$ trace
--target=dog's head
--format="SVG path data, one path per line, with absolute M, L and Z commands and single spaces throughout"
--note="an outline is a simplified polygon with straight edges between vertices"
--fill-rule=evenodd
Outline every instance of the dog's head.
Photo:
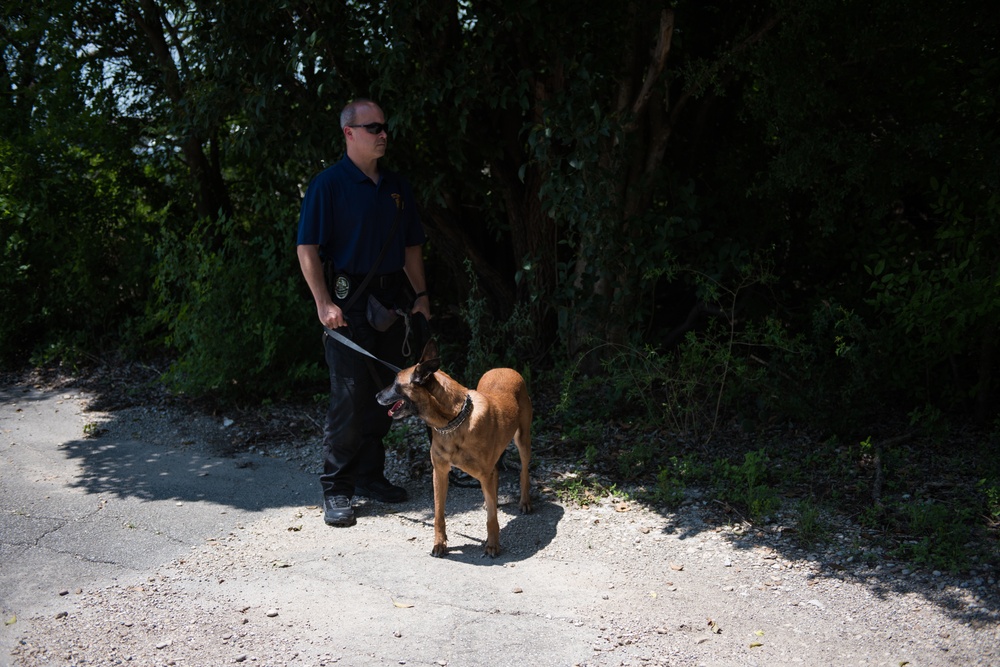
M 434 373 L 441 367 L 436 344 L 432 338 L 425 346 L 419 363 L 398 373 L 393 384 L 387 387 L 377 394 L 376 398 L 379 404 L 390 407 L 388 413 L 394 420 L 414 415 L 421 416 L 421 408 L 426 402 L 427 386 L 433 379 Z

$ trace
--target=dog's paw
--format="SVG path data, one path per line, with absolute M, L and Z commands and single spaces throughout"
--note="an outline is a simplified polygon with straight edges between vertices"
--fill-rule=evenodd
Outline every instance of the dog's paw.
M 441 557 L 447 555 L 447 547 L 445 543 L 439 543 L 435 544 L 430 554 L 434 557 Z
M 520 514 L 529 514 L 533 512 L 533 508 L 529 500 L 528 502 L 524 502 L 520 503 Z
M 484 551 L 484 555 L 491 558 L 495 558 L 499 555 L 501 550 L 499 544 L 494 545 L 486 544 Z

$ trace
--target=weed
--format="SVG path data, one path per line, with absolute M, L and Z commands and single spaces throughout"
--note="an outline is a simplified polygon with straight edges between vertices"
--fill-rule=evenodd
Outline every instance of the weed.
M 618 458 L 618 466 L 620 475 L 626 479 L 633 479 L 645 472 L 647 467 L 651 464 L 659 449 L 654 443 L 647 439 L 642 439 L 628 447 L 624 447 L 621 451 Z
M 420 422 L 412 419 L 399 422 L 395 422 L 392 427 L 383 439 L 384 446 L 388 450 L 398 452 L 405 451 L 413 440 L 420 438 L 425 429 L 424 425 Z
M 581 506 L 593 504 L 603 497 L 614 494 L 616 490 L 616 485 L 606 486 L 590 475 L 586 477 L 574 474 L 555 482 L 553 486 L 557 496 L 562 502 L 571 502 Z
M 652 496 L 653 501 L 671 508 L 676 508 L 683 502 L 687 488 L 683 480 L 675 476 L 674 472 L 669 468 L 665 467 L 660 469 Z
M 796 526 L 798 539 L 803 545 L 810 546 L 825 541 L 829 532 L 829 526 L 822 520 L 820 509 L 809 499 L 803 499 L 798 506 L 798 520 Z
M 85 438 L 92 439 L 100 438 L 101 437 L 108 433 L 108 429 L 104 424 L 97 422 L 90 422 L 85 425 L 83 430 Z
M 982 496 L 985 503 L 986 515 L 989 521 L 995 523 L 1000 521 L 1000 486 L 996 482 L 990 483 L 985 479 L 981 479 L 977 484 L 977 490 Z
M 589 465 L 593 465 L 600 457 L 603 451 L 601 446 L 604 427 L 602 423 L 592 420 L 573 422 L 560 436 L 560 442 L 576 451 L 583 449 L 585 459 Z
M 775 489 L 768 485 L 768 467 L 770 462 L 765 450 L 746 453 L 742 464 L 736 465 L 722 459 L 716 459 L 713 470 L 713 476 L 717 492 L 721 499 L 748 512 L 750 520 L 756 522 L 762 520 L 780 507 L 780 499 Z
M 692 484 L 706 479 L 708 475 L 707 469 L 699 463 L 693 454 L 681 457 L 674 456 L 670 457 L 668 465 L 661 467 L 656 477 L 656 485 L 651 494 L 653 501 L 672 508 L 679 506 L 684 499 L 687 488 Z
M 477 278 L 471 262 L 467 259 L 464 266 L 470 282 L 469 295 L 461 311 L 462 317 L 469 329 L 465 375 L 470 381 L 477 379 L 490 368 L 501 367 L 517 367 L 518 361 L 528 356 L 520 353 L 534 343 L 532 324 L 528 305 L 521 303 L 516 304 L 510 316 L 504 321 L 497 321 L 486 299 L 482 297 Z M 530 387 L 530 377 L 526 369 L 519 369 L 525 377 Z
M 973 512 L 969 508 L 953 509 L 941 502 L 917 500 L 901 504 L 897 507 L 898 515 L 910 536 L 893 551 L 895 557 L 907 559 L 919 565 L 953 571 L 961 570 L 969 561 L 968 545 L 972 537 Z

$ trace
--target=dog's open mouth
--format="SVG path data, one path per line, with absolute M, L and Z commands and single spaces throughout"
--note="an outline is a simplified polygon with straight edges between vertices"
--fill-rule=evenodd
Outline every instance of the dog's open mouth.
M 391 417 L 395 417 L 397 413 L 401 411 L 405 406 L 405 402 L 402 400 L 398 400 L 392 405 L 388 411 L 388 415 Z

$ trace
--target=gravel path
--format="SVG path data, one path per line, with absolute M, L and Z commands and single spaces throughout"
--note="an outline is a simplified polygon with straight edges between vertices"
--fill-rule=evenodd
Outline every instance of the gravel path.
M 22 666 L 63 665 L 578 665 L 1000 665 L 1000 607 L 994 571 L 978 571 L 956 577 L 885 562 L 863 565 L 856 556 L 856 531 L 846 523 L 822 552 L 804 551 L 776 524 L 761 530 L 744 524 L 718 525 L 711 502 L 694 494 L 677 513 L 665 513 L 621 497 L 606 497 L 586 508 L 558 502 L 545 485 L 562 472 L 540 455 L 535 476 L 536 513 L 524 517 L 516 514 L 516 473 L 502 477 L 501 556 L 493 560 L 481 556 L 486 523 L 478 489 L 451 488 L 448 521 L 451 553 L 441 560 L 429 556 L 432 539 L 430 483 L 409 461 L 394 460 L 394 473 L 411 491 L 411 500 L 399 506 L 361 503 L 358 526 L 345 530 L 326 527 L 309 489 L 298 502 L 264 503 L 259 512 L 237 512 L 213 500 L 146 498 L 140 505 L 174 523 L 192 522 L 171 557 L 158 562 L 119 554 L 116 573 L 31 581 L 39 595 L 28 607 L 12 608 L 6 600 L 23 599 L 8 578 L 1 579 L 0 606 L 4 620 L 0 663 Z M 29 410 L 16 390 L 0 394 L 0 485 L 8 485 L 29 468 L 18 457 L 28 441 L 34 456 L 49 455 L 54 477 L 66 461 L 67 432 L 98 449 L 112 442 L 198 458 L 219 479 L 259 466 L 287 466 L 294 483 L 312 483 L 319 452 L 306 443 L 278 443 L 252 454 L 220 457 L 218 446 L 225 417 L 197 417 L 169 410 L 133 408 L 102 415 L 87 411 L 87 396 L 37 388 Z M 31 504 L 5 508 L 0 515 L 0 557 L 44 559 L 49 552 L 39 540 L 25 547 L 13 538 L 15 521 L 45 521 Z M 81 499 L 119 517 L 123 506 L 139 511 L 128 487 Z M 74 485 L 72 476 L 38 487 L 50 496 Z M 200 523 L 194 512 L 209 503 L 214 519 Z M 98 424 L 99 438 L 82 439 L 87 424 Z M 30 440 L 30 429 L 46 429 L 53 437 Z M 129 539 L 130 527 L 121 525 L 122 545 Z

